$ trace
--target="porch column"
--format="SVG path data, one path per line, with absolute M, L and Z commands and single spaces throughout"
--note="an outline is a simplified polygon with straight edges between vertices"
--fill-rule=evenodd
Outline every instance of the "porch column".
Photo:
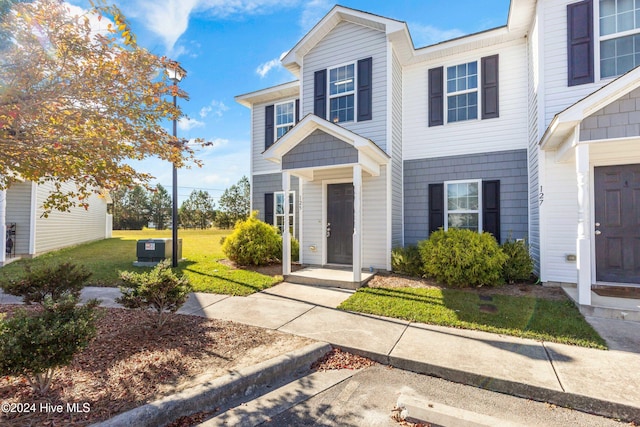
M 290 173 L 286 171 L 282 171 L 282 184 L 284 195 L 284 220 L 282 237 L 283 241 L 282 246 L 283 249 L 282 254 L 282 260 L 283 276 L 285 277 L 291 273 L 291 239 L 289 227 L 289 218 L 290 212 L 289 203 L 290 181 Z
M 585 144 L 578 144 L 575 149 L 577 181 L 578 187 L 578 219 L 577 242 L 577 274 L 578 302 L 582 305 L 591 305 L 591 243 L 590 238 L 591 234 L 590 207 L 589 164 L 589 146 Z
M 6 198 L 7 194 L 6 190 L 0 190 L 0 266 L 4 265 L 6 261 Z
M 362 167 L 359 165 L 354 165 L 353 168 L 354 204 L 354 220 L 353 243 L 353 281 L 360 284 L 361 278 L 361 271 L 362 267 L 361 252 L 362 220 Z

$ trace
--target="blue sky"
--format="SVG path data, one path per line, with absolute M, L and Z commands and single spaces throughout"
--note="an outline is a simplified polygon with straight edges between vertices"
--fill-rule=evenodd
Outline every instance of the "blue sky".
M 324 0 L 110 0 L 118 6 L 129 19 L 140 45 L 158 55 L 165 55 L 180 62 L 189 74 L 180 84 L 190 95 L 190 101 L 180 101 L 186 116 L 179 124 L 178 136 L 182 138 L 200 137 L 213 142 L 213 146 L 199 152 L 198 157 L 204 161 L 204 167 L 179 171 L 179 195 L 182 202 L 194 188 L 206 190 L 217 200 L 223 190 L 249 173 L 250 110 L 234 102 L 234 96 L 293 80 L 293 76 L 279 64 L 280 55 L 293 47 L 336 3 Z M 387 1 L 342 0 L 341 5 L 407 22 L 415 46 L 419 47 L 506 24 L 510 0 L 437 0 Z M 171 165 L 165 162 L 149 160 L 136 165 L 140 169 L 152 173 L 158 182 L 171 189 Z M 67 0 L 72 4 L 87 8 L 88 0 Z

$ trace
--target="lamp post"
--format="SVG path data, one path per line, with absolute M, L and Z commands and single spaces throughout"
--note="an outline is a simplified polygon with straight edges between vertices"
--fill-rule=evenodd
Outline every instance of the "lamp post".
M 178 267 L 178 199 L 177 174 L 177 169 L 174 162 L 173 164 L 172 177 L 172 267 Z M 166 67 L 166 71 L 169 78 L 175 86 L 173 92 L 173 104 L 175 108 L 177 105 L 177 84 L 186 76 L 186 72 L 176 61 L 170 61 Z M 174 116 L 173 125 L 173 137 L 177 139 L 177 120 Z

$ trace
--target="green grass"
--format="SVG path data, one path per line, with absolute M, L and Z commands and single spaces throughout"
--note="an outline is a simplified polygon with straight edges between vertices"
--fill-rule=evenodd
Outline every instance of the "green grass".
M 492 301 L 481 301 L 477 294 L 458 290 L 446 289 L 386 288 L 361 288 L 337 308 L 345 310 L 385 316 L 423 323 L 484 331 L 534 339 L 603 349 L 607 348 L 605 342 L 585 320 L 574 305 L 569 301 L 559 301 L 528 297 L 518 297 L 503 295 L 494 295 Z M 498 309 L 497 313 L 488 313 L 480 311 L 480 304 L 492 304 Z
M 132 262 L 136 260 L 136 241 L 140 239 L 171 237 L 171 231 L 143 230 L 141 231 L 113 231 L 113 238 L 80 245 L 48 253 L 32 259 L 25 259 L 14 262 L 0 269 L 0 282 L 19 278 L 24 275 L 24 267 L 29 264 L 34 268 L 47 264 L 54 264 L 67 261 L 83 265 L 93 273 L 87 284 L 91 286 L 117 286 L 120 271 L 144 271 L 149 269 L 133 267 Z M 282 280 L 281 276 L 272 277 L 241 269 L 234 270 L 218 262 L 225 257 L 221 249 L 220 238 L 229 234 L 230 230 L 179 230 L 179 236 L 183 241 L 183 257 L 187 259 L 179 263 L 178 271 L 187 276 L 195 291 L 236 295 L 248 295 L 274 285 Z

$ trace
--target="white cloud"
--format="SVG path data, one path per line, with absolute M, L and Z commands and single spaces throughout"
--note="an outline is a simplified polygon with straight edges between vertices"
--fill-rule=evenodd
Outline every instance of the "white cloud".
M 184 131 L 188 131 L 195 128 L 202 127 L 206 124 L 205 123 L 188 117 L 181 117 L 178 121 L 177 125 L 180 130 Z
M 210 104 L 206 106 L 202 107 L 199 113 L 200 117 L 204 119 L 210 114 L 212 114 L 218 117 L 222 117 L 223 113 L 230 109 L 222 101 L 212 100 Z
M 273 59 L 269 61 L 261 64 L 256 68 L 256 73 L 262 78 L 266 77 L 266 75 L 274 68 L 282 66 L 279 59 Z
M 113 21 L 104 16 L 100 17 L 99 15 L 91 13 L 81 7 L 71 4 L 67 2 L 65 5 L 71 16 L 85 17 L 86 16 L 89 20 L 90 27 L 94 35 L 101 34 L 106 35 L 108 31 L 108 24 L 114 25 Z
M 409 28 L 415 47 L 421 47 L 431 45 L 465 35 L 466 33 L 458 29 L 441 29 L 430 25 L 414 24 L 409 24 Z

